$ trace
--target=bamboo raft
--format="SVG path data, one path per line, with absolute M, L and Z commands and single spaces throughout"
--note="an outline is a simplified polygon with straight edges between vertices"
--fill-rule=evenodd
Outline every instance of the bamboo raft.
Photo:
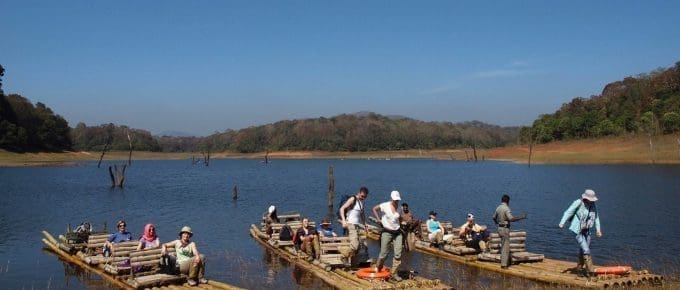
M 42 241 L 49 249 L 61 259 L 67 262 L 75 265 L 85 270 L 100 276 L 113 287 L 121 289 L 193 289 L 186 282 L 186 277 L 183 275 L 172 275 L 156 273 L 144 273 L 147 275 L 140 275 L 136 276 L 130 275 L 118 275 L 110 273 L 105 264 L 93 265 L 87 262 L 87 258 L 83 256 L 81 249 L 87 248 L 86 244 L 70 245 L 64 241 L 59 241 L 46 231 L 41 231 L 44 237 Z M 202 289 L 221 290 L 239 290 L 240 288 L 217 281 L 209 280 L 207 284 L 199 284 L 198 288 Z M 150 252 L 155 250 L 146 250 Z M 157 263 L 157 260 L 152 263 Z
M 266 248 L 276 253 L 283 258 L 305 270 L 310 272 L 328 284 L 332 285 L 335 289 L 452 289 L 451 287 L 443 284 L 438 280 L 431 280 L 416 276 L 411 272 L 403 273 L 399 272 L 401 277 L 408 276 L 400 282 L 390 282 L 378 279 L 374 280 L 366 280 L 357 277 L 355 270 L 334 266 L 338 263 L 333 262 L 333 258 L 326 260 L 323 256 L 319 259 L 310 259 L 306 254 L 296 251 L 292 245 L 279 245 L 278 241 L 274 241 L 261 229 L 253 224 L 250 229 L 250 234 L 255 240 Z
M 430 242 L 424 240 L 419 237 L 415 244 L 415 250 L 424 253 L 454 261 L 466 265 L 503 274 L 546 283 L 556 286 L 575 286 L 585 288 L 596 288 L 643 287 L 662 286 L 664 282 L 663 276 L 650 273 L 646 270 L 634 270 L 626 275 L 599 275 L 593 278 L 579 277 L 575 271 L 576 263 L 572 262 L 552 259 L 542 257 L 538 260 L 527 259 L 520 263 L 515 262 L 505 270 L 500 267 L 500 260 L 496 260 L 497 255 L 493 247 L 494 239 L 499 239 L 496 233 L 491 233 L 492 249 L 490 253 L 484 253 L 465 251 L 459 251 L 461 241 L 453 241 L 452 245 L 448 245 L 441 248 L 431 247 Z M 380 240 L 380 228 L 374 225 L 368 225 L 369 231 L 365 236 L 371 240 Z M 526 234 L 522 237 L 513 237 L 511 231 L 511 245 L 513 245 L 514 239 L 521 239 L 523 244 L 526 239 Z M 523 245 L 518 251 L 524 251 Z M 511 247 L 511 253 L 516 251 Z

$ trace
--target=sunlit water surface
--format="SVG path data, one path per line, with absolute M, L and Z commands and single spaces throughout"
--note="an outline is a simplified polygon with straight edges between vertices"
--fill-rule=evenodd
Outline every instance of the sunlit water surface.
M 176 239 L 178 230 L 184 225 L 192 226 L 199 250 L 208 257 L 207 277 L 250 289 L 330 288 L 324 283 L 265 250 L 249 237 L 248 231 L 270 204 L 275 204 L 282 211 L 298 211 L 318 221 L 327 212 L 328 166 L 334 167 L 337 204 L 340 195 L 355 192 L 361 185 L 370 188 L 368 206 L 387 201 L 391 190 L 399 190 L 418 218 L 425 219 L 429 210 L 437 210 L 440 220 L 453 220 L 455 225 L 463 224 L 466 213 L 473 212 L 480 223 L 491 225 L 491 216 L 503 193 L 510 194 L 513 213 L 527 212 L 530 217 L 513 228 L 528 230 L 528 251 L 544 253 L 547 257 L 575 261 L 577 246 L 571 233 L 557 227 L 562 211 L 588 187 L 597 192 L 604 237 L 593 241 L 594 260 L 598 264 L 628 264 L 649 269 L 657 273 L 677 276 L 679 267 L 680 239 L 680 167 L 635 165 L 605 166 L 584 165 L 579 166 L 537 165 L 530 167 L 511 163 L 416 160 L 276 160 L 267 165 L 257 160 L 212 160 L 209 167 L 193 165 L 187 160 L 174 161 L 135 161 L 128 170 L 124 189 L 111 189 L 106 163 L 100 169 L 93 163 L 84 163 L 74 167 L 0 168 L 0 228 L 4 230 L 0 243 L 0 289 L 77 289 L 106 287 L 100 279 L 61 262 L 43 248 L 40 231 L 44 229 L 54 234 L 63 233 L 68 225 L 88 221 L 100 226 L 105 222 L 111 225 L 118 219 L 125 219 L 132 233 L 138 238 L 145 223 L 154 222 L 162 240 Z M 533 287 L 532 283 L 466 267 L 446 260 L 415 252 L 406 254 L 403 267 L 417 270 L 421 276 L 435 278 L 461 289 L 511 283 Z M 370 255 L 376 258 L 379 244 L 370 243 Z M 239 199 L 232 201 L 232 187 L 238 185 Z

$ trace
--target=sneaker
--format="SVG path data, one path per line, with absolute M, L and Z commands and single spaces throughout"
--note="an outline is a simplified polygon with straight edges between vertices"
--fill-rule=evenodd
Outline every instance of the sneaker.
M 196 286 L 197 284 L 197 282 L 193 279 L 188 279 L 187 282 L 189 286 Z
M 205 278 L 200 278 L 198 282 L 201 284 L 207 284 L 208 282 L 209 281 Z

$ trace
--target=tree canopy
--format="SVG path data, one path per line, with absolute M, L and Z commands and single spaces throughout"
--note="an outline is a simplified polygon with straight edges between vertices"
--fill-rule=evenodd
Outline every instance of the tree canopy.
M 636 77 L 628 77 L 605 86 L 601 94 L 587 98 L 578 97 L 565 104 L 553 114 L 544 114 L 534 121 L 531 127 L 522 128 L 521 135 L 524 141 L 532 140 L 536 142 L 543 143 L 559 140 L 581 139 L 628 133 L 643 132 L 650 134 L 667 133 L 672 133 L 680 131 L 680 61 L 672 67 L 667 69 L 661 68 L 647 74 L 641 74 Z

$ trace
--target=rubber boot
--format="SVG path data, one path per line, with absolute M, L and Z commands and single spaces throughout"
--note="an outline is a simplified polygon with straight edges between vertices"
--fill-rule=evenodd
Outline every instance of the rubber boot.
M 577 275 L 581 277 L 584 276 L 585 276 L 584 271 L 584 263 L 585 265 L 584 257 L 583 255 L 579 255 L 578 259 L 578 264 L 576 265 L 576 269 Z
M 592 257 L 589 255 L 585 255 L 583 256 L 584 260 L 584 268 L 585 276 L 589 278 L 594 276 L 594 268 L 592 260 Z
M 381 271 L 384 264 L 384 260 L 379 258 L 377 261 L 375 271 L 376 273 Z
M 391 270 L 390 268 L 391 280 L 395 282 L 399 282 L 403 280 L 402 279 L 398 274 L 398 269 L 401 263 L 401 260 L 393 259 L 392 266 Z

